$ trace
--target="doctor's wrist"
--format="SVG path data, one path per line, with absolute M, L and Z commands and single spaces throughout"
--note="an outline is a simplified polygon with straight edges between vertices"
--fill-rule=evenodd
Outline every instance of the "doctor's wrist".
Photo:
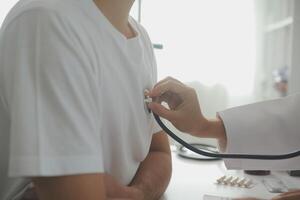
M 226 150 L 227 144 L 227 136 L 225 126 L 223 121 L 221 117 L 219 116 L 217 116 L 216 123 L 216 128 L 215 132 L 216 136 L 215 137 L 218 141 L 220 150 L 224 152 Z
M 222 119 L 218 116 L 214 119 L 206 119 L 206 118 L 202 116 L 197 120 L 198 124 L 197 122 L 196 124 L 190 133 L 191 135 L 202 138 L 213 138 L 218 140 L 219 146 L 221 151 L 225 151 L 227 144 L 227 139 L 225 127 Z
M 197 134 L 194 135 L 200 137 L 205 138 L 213 138 L 218 140 L 219 146 L 221 151 L 225 151 L 227 143 L 227 138 L 225 128 L 223 121 L 220 117 L 218 117 L 215 119 L 207 120 L 204 127 L 202 125 L 202 129 L 199 129 L 197 133 Z

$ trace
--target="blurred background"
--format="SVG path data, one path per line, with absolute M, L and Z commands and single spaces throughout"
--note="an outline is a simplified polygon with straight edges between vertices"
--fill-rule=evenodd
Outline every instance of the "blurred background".
M 283 96 L 287 94 L 287 84 L 292 65 L 296 65 L 294 55 L 295 45 L 297 34 L 294 34 L 297 28 L 297 17 L 300 13 L 298 0 L 195 0 L 187 0 L 183 1 L 175 0 L 139 0 L 136 4 L 133 14 L 147 29 L 154 43 L 163 49 L 156 49 L 159 79 L 171 75 L 185 82 L 190 83 L 196 87 L 219 87 L 217 92 L 222 92 L 220 88 L 224 89 L 228 97 L 225 107 L 229 107 L 252 102 Z
M 300 86 L 300 80 L 297 80 L 297 76 L 300 72 L 299 66 L 300 62 L 300 30 L 299 26 L 300 12 L 300 1 L 293 0 L 172 0 L 136 0 L 131 15 L 142 24 L 148 31 L 154 45 L 158 67 L 158 79 L 172 76 L 190 85 L 196 89 L 204 114 L 208 117 L 214 117 L 217 111 L 231 107 L 273 98 L 282 97 L 290 93 L 297 92 Z M 0 25 L 5 16 L 17 0 L 0 0 Z
M 231 107 L 274 98 L 282 97 L 300 90 L 300 83 L 297 77 L 300 73 L 300 34 L 299 30 L 300 1 L 294 0 L 187 0 L 183 1 L 177 0 L 138 0 L 134 8 L 132 15 L 145 26 L 153 41 L 157 58 L 159 79 L 172 76 L 191 85 L 196 89 L 204 114 L 208 117 L 214 117 L 217 111 Z M 181 134 L 181 136 L 193 143 L 215 143 L 215 141 L 197 139 Z

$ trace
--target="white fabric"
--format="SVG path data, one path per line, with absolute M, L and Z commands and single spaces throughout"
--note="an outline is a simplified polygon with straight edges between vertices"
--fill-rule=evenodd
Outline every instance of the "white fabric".
M 227 153 L 258 154 L 268 154 L 272 155 L 277 154 L 283 154 L 293 152 L 300 149 L 300 95 L 296 94 L 285 98 L 262 102 L 230 109 L 219 113 L 224 122 L 227 135 L 228 144 L 227 145 Z M 285 160 L 269 161 L 247 160 L 236 160 L 230 159 L 225 161 L 226 166 L 231 169 L 268 170 L 266 169 L 279 170 L 300 170 L 300 157 Z
M 1 30 L 0 43 L 0 92 L 1 100 L 0 107 L 1 153 L 0 176 L 1 180 L 0 195 L 1 199 L 17 186 L 24 186 L 24 180 L 19 177 L 40 176 L 54 176 L 75 174 L 104 172 L 112 174 L 123 184 L 127 184 L 131 181 L 139 166 L 140 162 L 144 160 L 148 153 L 153 133 L 161 131 L 153 118 L 144 107 L 144 89 L 152 88 L 156 80 L 156 65 L 153 52 L 152 45 L 145 30 L 131 18 L 129 23 L 137 33 L 137 37 L 128 39 L 115 29 L 94 4 L 92 0 L 21 0 L 10 13 L 6 19 Z

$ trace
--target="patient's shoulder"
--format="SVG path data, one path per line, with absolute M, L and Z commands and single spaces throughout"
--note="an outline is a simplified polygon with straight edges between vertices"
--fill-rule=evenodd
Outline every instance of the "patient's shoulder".
M 3 29 L 10 24 L 16 20 L 25 16 L 26 15 L 35 15 L 38 19 L 41 15 L 44 17 L 50 18 L 59 16 L 62 18 L 64 17 L 61 17 L 68 14 L 66 13 L 72 9 L 69 9 L 70 5 L 67 4 L 68 1 L 54 0 L 21 0 L 12 8 L 6 17 L 3 23 L 2 28 Z

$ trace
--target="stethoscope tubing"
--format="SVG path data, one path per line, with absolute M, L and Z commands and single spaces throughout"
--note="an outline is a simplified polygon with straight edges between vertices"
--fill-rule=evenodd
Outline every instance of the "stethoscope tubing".
M 288 159 L 300 156 L 300 150 L 298 151 L 293 152 L 285 154 L 277 155 L 261 155 L 241 154 L 230 154 L 214 153 L 203 151 L 194 147 L 183 140 L 175 134 L 167 127 L 165 125 L 157 114 L 153 113 L 153 115 L 155 119 L 159 125 L 163 130 L 165 132 L 172 138 L 180 144 L 182 145 L 193 152 L 200 155 L 215 158 L 238 159 L 245 159 L 264 160 L 279 160 Z

